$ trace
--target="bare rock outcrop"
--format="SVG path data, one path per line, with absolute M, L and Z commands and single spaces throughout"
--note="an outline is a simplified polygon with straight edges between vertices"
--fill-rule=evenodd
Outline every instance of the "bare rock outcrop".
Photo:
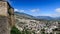
M 10 34 L 11 27 L 14 26 L 14 10 L 7 1 L 3 0 L 0 0 L 0 34 Z

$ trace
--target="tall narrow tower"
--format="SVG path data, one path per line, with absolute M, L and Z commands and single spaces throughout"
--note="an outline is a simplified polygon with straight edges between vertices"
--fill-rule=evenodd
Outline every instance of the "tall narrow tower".
M 0 34 L 10 34 L 11 27 L 14 25 L 14 10 L 6 0 L 0 0 Z

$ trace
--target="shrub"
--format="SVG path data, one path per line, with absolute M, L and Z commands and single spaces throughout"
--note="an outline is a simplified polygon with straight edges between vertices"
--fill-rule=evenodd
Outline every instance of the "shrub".
M 12 34 L 21 34 L 21 31 L 17 30 L 19 29 L 14 26 L 13 28 L 12 26 L 11 33 Z

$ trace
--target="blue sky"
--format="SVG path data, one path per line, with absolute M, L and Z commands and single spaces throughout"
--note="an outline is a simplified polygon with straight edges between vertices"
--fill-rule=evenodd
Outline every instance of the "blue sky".
M 60 0 L 9 0 L 9 1 L 11 5 L 15 10 L 15 11 L 22 12 L 35 16 L 47 16 L 56 17 L 60 16 Z

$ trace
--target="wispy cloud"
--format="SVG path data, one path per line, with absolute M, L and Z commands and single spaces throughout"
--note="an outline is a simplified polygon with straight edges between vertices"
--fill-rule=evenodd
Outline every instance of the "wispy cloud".
M 26 10 L 19 10 L 20 12 L 24 12 Z
M 60 8 L 57 8 L 53 11 L 56 13 L 48 14 L 40 14 L 40 16 L 47 16 L 56 17 L 60 17 Z
M 37 12 L 41 10 L 39 9 L 33 9 L 29 11 L 33 12 Z
M 22 12 L 26 11 L 35 12 L 39 12 L 40 10 L 41 9 L 36 9 L 24 10 L 18 9 L 14 9 L 14 11 Z
M 60 8 L 56 8 L 55 11 L 56 13 L 50 15 L 53 17 L 60 17 Z
M 60 12 L 60 8 L 58 8 L 54 11 L 59 12 Z
M 36 12 L 33 14 L 36 16 L 35 14 L 37 14 L 37 16 L 47 16 L 55 17 L 59 17 L 60 15 L 59 11 L 60 13 L 60 8 L 58 8 L 53 11 L 57 12 L 55 13 L 50 14 L 52 13 L 49 14 L 43 14 L 37 13 L 41 10 L 39 9 L 34 9 L 28 11 L 32 12 Z M 29 10 L 27 10 L 18 9 L 14 9 L 15 13 L 16 11 L 19 12 L 24 12 Z
M 15 12 L 24 12 L 25 10 L 14 9 Z
M 51 13 L 47 14 L 49 13 L 45 14 L 39 14 L 39 16 L 45 16 L 56 17 L 60 17 L 60 8 L 58 8 L 54 10 L 54 13 Z
M 18 9 L 14 9 L 14 11 L 20 11 Z

